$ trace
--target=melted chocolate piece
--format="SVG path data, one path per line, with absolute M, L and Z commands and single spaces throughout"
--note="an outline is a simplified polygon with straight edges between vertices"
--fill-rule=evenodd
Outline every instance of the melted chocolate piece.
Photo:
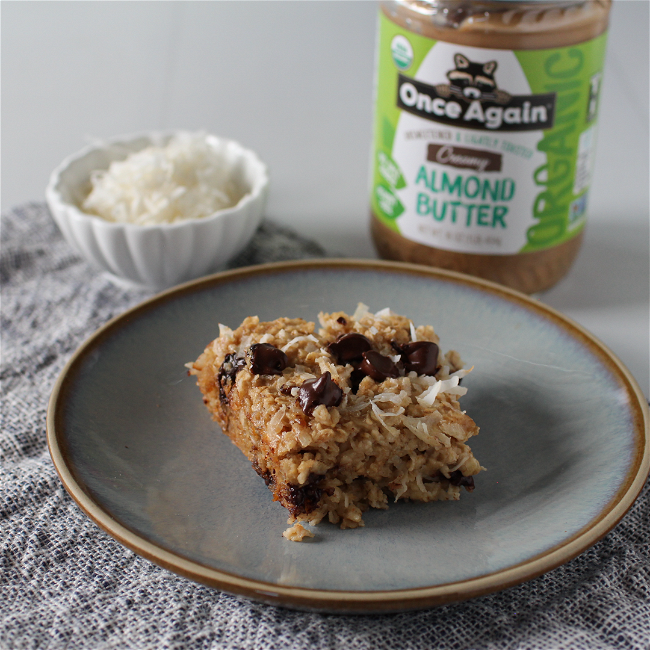
M 334 406 L 338 406 L 341 402 L 343 393 L 339 386 L 332 380 L 330 372 L 326 372 L 317 379 L 306 380 L 301 386 L 298 398 L 301 408 L 306 415 L 311 415 L 316 407 L 322 404 L 327 407 Z
M 364 372 L 358 368 L 352 371 L 349 382 L 353 394 L 357 394 L 361 381 L 367 376 Z
M 342 316 L 337 318 L 337 321 L 339 324 L 346 325 L 347 323 L 346 319 Z
M 407 372 L 414 371 L 419 375 L 435 375 L 438 368 L 438 362 L 439 346 L 433 342 L 423 341 L 416 341 L 400 346 L 401 360 Z
M 393 361 L 388 357 L 382 355 L 378 352 L 370 349 L 362 354 L 363 360 L 358 368 L 367 375 L 379 383 L 390 377 L 395 378 L 399 376 L 399 372 L 397 367 Z
M 474 480 L 473 476 L 463 476 L 461 470 L 456 470 L 450 474 L 449 481 L 451 485 L 458 486 L 464 486 L 468 492 L 473 491 L 475 487 Z
M 324 491 L 314 485 L 307 484 L 303 486 L 293 485 L 288 485 L 288 494 L 285 493 L 286 499 L 289 503 L 287 506 L 290 512 L 293 516 L 297 516 L 301 514 L 308 514 L 317 508 L 320 499 Z
M 333 342 L 328 345 L 329 350 L 337 359 L 340 364 L 344 365 L 350 363 L 362 361 L 362 353 L 372 349 L 372 344 L 366 337 L 358 333 L 348 333 L 340 336 Z
M 266 343 L 258 343 L 250 347 L 251 367 L 251 371 L 255 374 L 275 375 L 280 374 L 287 366 L 289 362 L 287 355 L 273 345 Z
M 321 480 L 325 478 L 325 476 L 324 475 L 313 473 L 315 472 L 310 472 L 306 480 L 305 484 L 308 485 L 313 485 L 320 482 Z M 302 450 L 305 451 L 307 450 Z
M 252 462 L 252 466 L 260 477 L 264 480 L 265 484 L 273 490 L 275 486 L 275 479 L 272 473 L 268 469 L 263 471 L 255 458 Z
M 225 392 L 225 384 L 231 385 L 235 381 L 237 373 L 245 366 L 245 359 L 234 354 L 226 355 L 217 375 L 217 379 L 218 383 L 220 400 L 223 404 L 227 404 L 228 398 Z

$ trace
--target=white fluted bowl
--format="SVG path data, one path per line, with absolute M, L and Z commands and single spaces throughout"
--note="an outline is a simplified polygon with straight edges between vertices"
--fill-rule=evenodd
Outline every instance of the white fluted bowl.
M 254 152 L 246 149 L 236 142 L 208 135 L 205 140 L 222 151 L 232 172 L 231 178 L 244 190 L 243 196 L 235 206 L 217 211 L 210 216 L 167 224 L 143 225 L 111 222 L 84 212 L 80 207 L 91 188 L 90 175 L 93 170 L 107 169 L 112 161 L 125 159 L 129 154 L 151 146 L 164 146 L 176 133 L 152 133 L 119 137 L 98 145 L 91 145 L 65 159 L 52 173 L 46 192 L 46 199 L 53 217 L 69 244 L 92 265 L 105 272 L 118 284 L 160 290 L 210 273 L 222 267 L 246 246 L 261 221 L 268 192 L 269 181 L 267 168 Z

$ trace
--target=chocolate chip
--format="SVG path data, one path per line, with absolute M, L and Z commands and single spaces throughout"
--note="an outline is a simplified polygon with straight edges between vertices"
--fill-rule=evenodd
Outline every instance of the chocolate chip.
M 316 406 L 323 404 L 327 407 L 339 405 L 342 399 L 342 391 L 338 385 L 332 380 L 330 372 L 326 372 L 317 379 L 310 379 L 305 381 L 300 388 L 298 399 L 303 412 L 308 415 L 311 415 Z
M 226 384 L 230 385 L 235 381 L 237 373 L 245 366 L 245 359 L 234 354 L 226 355 L 217 375 L 220 399 L 222 404 L 226 404 L 228 399 L 224 389 Z
M 306 485 L 313 485 L 321 481 L 324 477 L 324 475 L 313 473 L 315 472 L 310 472 L 307 477 L 306 481 L 305 482 Z
M 337 322 L 342 325 L 346 325 L 347 323 L 346 319 L 342 316 L 337 318 Z
M 285 502 L 283 503 L 289 510 L 293 516 L 297 516 L 301 514 L 308 514 L 317 508 L 320 499 L 324 491 L 312 485 L 307 485 L 301 486 L 288 484 L 288 489 L 285 493 Z
M 255 374 L 267 374 L 275 375 L 280 374 L 287 366 L 289 362 L 287 355 L 273 345 L 266 343 L 258 343 L 250 347 L 251 365 L 251 371 Z
M 375 381 L 380 382 L 390 377 L 395 378 L 399 376 L 399 372 L 397 367 L 393 361 L 388 357 L 382 355 L 378 352 L 370 349 L 362 354 L 363 360 L 358 368 Z
M 353 394 L 357 394 L 361 381 L 367 376 L 364 372 L 358 368 L 356 368 L 351 372 L 349 381 L 351 389 Z
M 450 473 L 449 481 L 451 485 L 458 486 L 464 486 L 467 491 L 473 491 L 475 487 L 474 480 L 473 476 L 464 476 L 460 470 L 455 471 Z
M 414 371 L 419 375 L 435 375 L 438 368 L 438 359 L 439 349 L 438 345 L 432 342 L 424 341 L 416 341 L 400 346 L 401 360 L 407 372 Z
M 348 333 L 340 336 L 333 342 L 328 345 L 329 350 L 337 359 L 340 364 L 344 365 L 348 363 L 361 361 L 363 352 L 367 351 L 372 349 L 372 344 L 366 337 L 358 333 Z
M 275 479 L 272 473 L 268 469 L 262 470 L 259 464 L 255 458 L 252 462 L 253 467 L 257 473 L 264 481 L 266 485 L 272 489 L 275 485 Z

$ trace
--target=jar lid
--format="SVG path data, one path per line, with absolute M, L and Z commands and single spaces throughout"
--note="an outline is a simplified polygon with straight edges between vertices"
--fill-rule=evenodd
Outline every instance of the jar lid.
M 477 2 L 486 2 L 498 4 L 502 3 L 513 4 L 541 4 L 539 3 L 548 4 L 576 4 L 576 0 L 477 0 Z M 437 0 L 429 0 L 426 4 L 436 4 Z M 471 4 L 473 0 L 470 0 L 470 4 Z
M 476 2 L 480 4 L 481 2 L 486 3 L 503 4 L 501 3 L 512 4 L 568 4 L 575 4 L 580 0 L 469 0 L 469 4 Z M 435 5 L 439 4 L 440 0 L 423 0 L 414 4 L 427 5 L 433 8 Z M 412 4 L 410 0 L 396 0 L 399 2 L 406 4 Z

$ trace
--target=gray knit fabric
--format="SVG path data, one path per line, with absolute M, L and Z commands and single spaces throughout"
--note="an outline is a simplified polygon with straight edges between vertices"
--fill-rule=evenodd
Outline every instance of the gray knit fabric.
M 531 582 L 485 597 L 422 612 L 375 616 L 338 616 L 290 611 L 240 599 L 194 583 L 158 567 L 132 553 L 96 527 L 77 507 L 59 482 L 46 448 L 45 419 L 48 397 L 57 376 L 74 350 L 104 322 L 149 296 L 146 292 L 121 290 L 90 269 L 62 240 L 44 204 L 27 204 L 8 213 L 2 218 L 2 428 L 0 435 L 0 648 L 102 648 L 345 649 L 582 649 L 619 648 L 650 649 L 650 497 L 647 487 L 621 523 L 606 537 L 575 560 Z M 235 263 L 244 264 L 325 255 L 320 247 L 266 221 L 249 247 Z

